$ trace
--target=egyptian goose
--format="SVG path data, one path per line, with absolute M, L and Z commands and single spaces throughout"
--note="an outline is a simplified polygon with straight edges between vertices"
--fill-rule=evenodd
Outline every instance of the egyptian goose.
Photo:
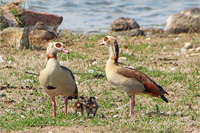
M 86 103 L 85 107 L 86 106 L 87 117 L 89 117 L 90 113 L 91 115 L 92 113 L 94 118 L 96 114 L 98 109 L 98 103 L 96 102 L 96 98 L 94 97 L 90 97 Z
M 104 36 L 103 42 L 100 44 L 98 45 L 104 45 L 108 46 L 110 56 L 106 64 L 106 69 L 105 67 L 106 74 L 108 81 L 117 87 L 118 87 L 124 91 L 126 92 L 129 97 L 130 105 L 130 111 L 129 116 L 133 116 L 134 112 L 135 100 L 135 95 L 138 94 L 146 94 L 150 95 L 154 97 L 161 97 L 164 101 L 168 103 L 168 101 L 164 95 L 164 94 L 168 94 L 162 87 L 151 78 L 145 74 L 138 70 L 130 68 L 122 67 L 121 68 L 118 64 L 119 52 L 119 47 L 117 41 L 114 37 L 110 36 L 106 36 L 105 38 Z
M 53 112 L 53 116 L 56 117 L 56 107 L 55 96 L 61 95 L 65 96 L 65 113 L 67 116 L 67 111 L 68 99 L 77 99 L 78 91 L 74 76 L 70 70 L 67 67 L 63 66 L 60 65 L 57 59 L 57 53 L 60 52 L 68 53 L 68 52 L 63 44 L 59 42 L 52 42 L 54 43 L 49 43 L 49 45 L 46 52 L 47 60 L 48 60 L 46 65 L 45 69 L 40 72 L 39 79 L 41 85 L 44 89 L 46 93 L 50 96 L 52 100 Z
M 81 96 L 77 99 L 79 100 L 75 102 L 72 106 L 72 108 L 76 113 L 77 115 L 77 112 L 81 112 L 82 115 L 82 117 L 85 109 L 86 101 L 84 97 L 82 96 Z
M 33 38 L 37 39 L 48 40 L 58 37 L 58 35 L 56 34 L 57 33 L 51 30 L 42 22 L 37 22 L 35 25 L 34 30 L 31 31 L 29 35 Z

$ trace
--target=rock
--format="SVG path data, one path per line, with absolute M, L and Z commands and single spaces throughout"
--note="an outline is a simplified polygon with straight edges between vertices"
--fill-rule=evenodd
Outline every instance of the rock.
M 142 30 L 136 29 L 131 29 L 133 30 L 122 31 L 114 32 L 113 34 L 114 36 L 118 35 L 125 36 L 123 35 L 128 36 L 135 36 L 144 35 L 144 32 Z
M 200 52 L 200 47 L 199 47 L 195 49 L 196 52 Z
M 29 10 L 24 9 L 19 6 L 19 5 L 22 1 L 23 0 L 19 0 L 21 1 L 13 2 L 6 7 L 10 12 L 15 12 L 15 14 L 14 16 L 20 19 L 19 22 L 22 26 L 26 25 L 25 26 L 29 27 L 29 30 L 33 30 L 36 23 L 39 22 L 44 22 L 45 25 L 49 28 L 54 31 L 56 31 L 58 27 L 62 22 L 63 18 L 64 17 L 60 16 L 54 14 L 42 12 L 40 12 Z
M 29 33 L 30 38 L 38 39 L 45 40 L 49 40 L 54 38 L 57 37 L 57 34 L 53 31 L 48 28 L 43 22 L 37 22 L 35 26 L 35 29 Z
M 196 51 L 194 50 L 196 49 L 190 49 L 187 51 L 192 52 Z
M 9 8 L 5 6 L 1 6 L 0 9 L 0 29 L 2 29 L 2 30 L 8 27 L 18 27 L 19 26 L 17 21 L 12 13 L 9 9 Z
M 171 16 L 167 19 L 166 24 L 164 31 L 168 33 L 181 33 L 186 32 L 187 34 L 187 32 L 191 33 L 192 32 L 196 32 L 200 33 L 200 8 L 189 8 Z
M 110 25 L 110 29 L 113 31 L 121 31 L 135 29 L 140 28 L 139 24 L 133 19 L 126 17 L 122 17 L 118 18 L 116 20 L 112 21 L 111 21 Z
M 27 28 L 20 28 L 14 27 L 10 27 L 5 29 L 0 33 L 0 42 L 2 46 L 14 46 L 20 48 L 29 48 L 28 30 Z
M 153 34 L 157 34 L 164 33 L 164 30 L 163 29 L 155 28 L 141 28 L 139 29 L 143 31 L 145 35 Z
M 190 42 L 186 42 L 184 46 L 185 49 L 188 49 L 193 47 L 193 44 Z
M 23 18 L 24 16 L 24 21 L 25 25 L 28 25 L 30 29 L 34 29 L 35 24 L 38 22 L 42 22 L 50 29 L 54 31 L 56 31 L 58 27 L 62 22 L 63 18 L 64 17 L 53 14 L 42 12 L 38 12 L 30 10 L 24 10 L 22 13 Z

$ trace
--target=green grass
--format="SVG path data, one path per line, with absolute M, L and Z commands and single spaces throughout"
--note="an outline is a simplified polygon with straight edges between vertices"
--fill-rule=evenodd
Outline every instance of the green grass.
M 162 99 L 146 95 L 137 95 L 135 98 L 136 102 L 135 109 L 135 116 L 131 118 L 128 117 L 129 113 L 129 99 L 124 92 L 107 82 L 105 71 L 105 64 L 108 57 L 108 52 L 107 47 L 99 47 L 97 42 L 102 39 L 105 35 L 98 35 L 86 36 L 81 39 L 82 35 L 78 35 L 74 33 L 63 33 L 58 41 L 64 40 L 63 38 L 74 40 L 73 44 L 65 47 L 70 50 L 70 54 L 66 54 L 62 53 L 58 54 L 58 60 L 64 65 L 70 68 L 74 74 L 78 83 L 79 95 L 96 97 L 99 105 L 99 109 L 96 117 L 87 118 L 85 113 L 83 117 L 79 114 L 76 115 L 71 109 L 71 105 L 76 101 L 72 100 L 68 105 L 69 111 L 66 117 L 64 113 L 65 109 L 63 96 L 56 97 L 57 107 L 57 117 L 53 119 L 53 111 L 50 97 L 40 87 L 38 77 L 34 75 L 26 74 L 25 71 L 33 71 L 38 74 L 45 67 L 46 63 L 45 50 L 41 49 L 27 50 L 20 51 L 14 48 L 10 48 L 0 47 L 0 53 L 6 50 L 8 54 L 2 55 L 4 62 L 0 64 L 0 86 L 8 83 L 18 88 L 9 88 L 0 90 L 0 128 L 3 129 L 2 132 L 15 132 L 19 131 L 26 132 L 46 132 L 50 130 L 54 132 L 64 132 L 71 130 L 74 131 L 79 131 L 108 132 L 185 132 L 200 131 L 200 123 L 199 97 L 200 93 L 199 89 L 200 81 L 200 65 L 197 56 L 175 56 L 172 54 L 181 48 L 180 43 L 186 39 L 190 40 L 190 37 L 179 37 L 179 42 L 173 42 L 174 38 L 169 38 L 167 42 L 164 38 L 152 38 L 152 41 L 146 41 L 144 37 L 133 38 L 129 37 L 123 37 L 126 40 L 118 42 L 128 46 L 129 51 L 133 52 L 134 56 L 120 51 L 120 57 L 126 57 L 128 60 L 122 60 L 121 66 L 126 67 L 132 66 L 151 77 L 170 94 L 165 96 L 169 99 L 169 104 L 165 103 Z M 178 60 L 171 62 L 179 64 L 175 67 L 167 61 L 162 61 L 158 58 L 170 58 Z M 194 41 L 196 44 L 200 44 L 199 35 Z M 99 78 L 95 78 L 96 74 L 101 74 L 106 77 Z M 2 68 L 8 65 L 14 68 Z M 164 45 L 170 49 L 163 50 Z M 32 86 L 32 89 L 25 88 L 27 86 Z M 175 68 L 175 71 L 171 70 L 170 67 Z M 93 64 L 94 58 L 97 63 Z M 116 37 L 119 41 L 121 37 Z M 123 49 L 122 44 L 119 48 Z M 16 102 L 8 103 L 13 100 Z M 7 61 L 11 61 L 10 65 Z M 64 131 L 60 129 L 64 127 Z M 22 89 L 21 86 L 25 87 Z

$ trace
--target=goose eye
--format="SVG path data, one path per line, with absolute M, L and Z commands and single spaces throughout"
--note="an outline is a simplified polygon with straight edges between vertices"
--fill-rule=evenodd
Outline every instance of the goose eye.
M 107 41 L 108 39 L 108 37 L 106 37 L 105 36 L 104 41 Z
M 55 46 L 59 48 L 61 47 L 61 44 L 60 43 L 56 43 Z

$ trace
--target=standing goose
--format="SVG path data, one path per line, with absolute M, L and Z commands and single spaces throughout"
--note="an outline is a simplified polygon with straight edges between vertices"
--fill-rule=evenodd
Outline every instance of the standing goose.
M 135 69 L 129 68 L 121 67 L 118 65 L 119 51 L 119 47 L 117 42 L 115 38 L 111 36 L 105 36 L 103 42 L 99 46 L 104 45 L 108 46 L 110 56 L 106 64 L 106 69 L 105 67 L 106 74 L 108 81 L 117 87 L 121 89 L 126 92 L 129 97 L 130 105 L 130 111 L 129 116 L 133 116 L 134 112 L 135 100 L 135 95 L 138 94 L 146 94 L 150 95 L 154 97 L 161 97 L 164 101 L 168 103 L 168 101 L 164 95 L 165 93 L 168 94 L 163 88 L 147 75 Z
M 57 53 L 60 52 L 69 53 L 65 48 L 63 44 L 59 42 L 52 42 L 54 43 L 49 43 L 49 45 L 46 52 L 47 60 L 48 60 L 46 65 L 45 69 L 40 72 L 39 80 L 41 85 L 44 89 L 46 93 L 50 96 L 52 100 L 53 112 L 53 116 L 56 117 L 56 107 L 55 96 L 61 95 L 65 96 L 65 113 L 67 116 L 67 111 L 68 99 L 77 99 L 78 91 L 74 76 L 70 70 L 67 67 L 63 66 L 60 65 L 57 59 Z

